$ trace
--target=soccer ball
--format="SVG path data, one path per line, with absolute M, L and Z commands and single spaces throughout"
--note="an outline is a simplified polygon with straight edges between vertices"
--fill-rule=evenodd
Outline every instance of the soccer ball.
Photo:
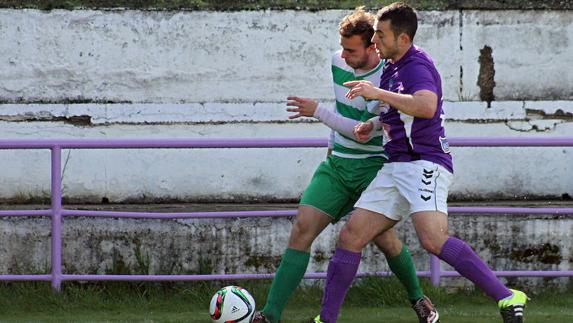
M 212 320 L 217 323 L 224 323 L 228 322 L 239 323 L 250 323 L 253 318 L 255 310 L 255 301 L 248 291 L 238 286 L 226 286 L 215 293 L 212 298 L 210 304 L 210 315 Z

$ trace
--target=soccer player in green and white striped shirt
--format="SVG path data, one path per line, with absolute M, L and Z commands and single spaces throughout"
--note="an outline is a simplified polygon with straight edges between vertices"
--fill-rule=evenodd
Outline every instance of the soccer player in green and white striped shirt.
M 373 157 L 382 157 L 388 159 L 383 149 L 383 138 L 381 133 L 371 139 L 365 143 L 361 143 L 355 140 L 354 136 L 336 125 L 328 121 L 332 110 L 337 114 L 353 121 L 366 121 L 374 117 L 378 117 L 380 113 L 378 101 L 367 101 L 360 97 L 350 100 L 344 95 L 348 92 L 348 88 L 343 86 L 343 83 L 356 80 L 366 80 L 375 83 L 379 82 L 381 77 L 384 61 L 372 59 L 368 56 L 354 64 L 345 62 L 350 59 L 350 53 L 346 53 L 344 49 L 336 52 L 332 58 L 332 70 L 333 84 L 336 101 L 335 109 L 329 109 L 319 104 L 314 114 L 318 119 L 331 126 L 332 130 L 330 144 L 334 156 L 351 159 L 361 159 Z M 349 64 L 356 66 L 367 66 L 376 64 L 373 69 L 363 71 L 353 67 Z M 348 125 L 354 126 L 354 123 L 349 120 Z M 337 118 L 344 123 L 344 119 Z
M 374 83 L 379 83 L 383 65 L 374 46 L 370 41 L 374 32 L 373 25 L 376 18 L 359 7 L 352 14 L 345 16 L 339 24 L 340 42 L 342 49 L 336 52 L 332 59 L 332 72 L 336 102 L 335 107 L 327 107 L 311 99 L 292 96 L 287 98 L 288 111 L 295 113 L 288 118 L 295 119 L 303 116 L 316 118 L 332 129 L 328 157 L 319 165 L 301 199 L 296 220 L 291 231 L 288 246 L 283 256 L 275 277 L 265 305 L 261 312 L 256 313 L 253 323 L 278 322 L 289 298 L 302 279 L 309 262 L 311 245 L 320 233 L 330 224 L 338 221 L 353 209 L 354 204 L 387 160 L 383 147 L 383 139 L 380 133 L 376 134 L 365 144 L 354 140 L 353 129 L 359 122 L 368 120 L 379 115 L 379 101 L 366 101 L 360 97 L 350 100 L 344 97 L 348 90 L 342 83 L 353 80 L 368 80 Z M 438 314 L 427 297 L 423 295 L 411 256 L 407 248 L 397 237 L 394 231 L 390 230 L 375 238 L 376 245 L 384 252 L 390 268 L 405 287 L 414 309 L 422 322 L 427 322 L 430 315 L 437 320 Z

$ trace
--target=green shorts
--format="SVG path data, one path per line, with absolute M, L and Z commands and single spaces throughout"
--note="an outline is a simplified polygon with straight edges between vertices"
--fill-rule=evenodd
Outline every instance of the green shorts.
M 352 210 L 355 203 L 366 188 L 375 177 L 386 161 L 384 157 L 375 157 L 363 159 L 355 159 L 343 158 L 331 155 L 324 161 L 319 166 L 315 172 L 301 199 L 300 204 L 314 207 L 322 211 L 331 217 L 334 223 L 338 221 Z

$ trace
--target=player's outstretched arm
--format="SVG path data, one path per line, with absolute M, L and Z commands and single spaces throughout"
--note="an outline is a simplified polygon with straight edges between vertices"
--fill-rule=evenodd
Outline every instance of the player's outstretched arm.
M 429 90 L 421 90 L 417 91 L 413 94 L 402 94 L 384 90 L 377 87 L 368 81 L 350 81 L 344 83 L 344 86 L 351 86 L 352 88 L 347 92 L 346 97 L 352 99 L 358 96 L 362 96 L 366 99 L 372 99 L 387 103 L 402 112 L 415 117 L 424 118 L 432 118 L 437 110 L 438 97 L 435 93 Z
M 354 128 L 358 123 L 358 121 L 353 119 L 348 118 L 334 112 L 334 108 L 328 108 L 314 100 L 306 98 L 302 98 L 294 96 L 287 97 L 287 106 L 291 106 L 291 108 L 287 108 L 287 111 L 297 113 L 288 117 L 291 119 L 295 119 L 303 116 L 308 117 L 315 117 L 330 128 L 348 137 L 353 137 Z
M 288 112 L 294 112 L 295 114 L 289 116 L 288 119 L 296 119 L 302 117 L 314 117 L 314 114 L 318 106 L 318 102 L 316 100 L 294 96 L 288 96 L 287 99 L 287 106 L 292 107 L 287 109 Z

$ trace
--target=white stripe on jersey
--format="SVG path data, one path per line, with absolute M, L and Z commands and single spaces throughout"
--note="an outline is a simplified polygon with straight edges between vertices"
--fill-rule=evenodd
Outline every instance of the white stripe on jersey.
M 407 114 L 403 113 L 398 110 L 396 111 L 400 114 L 400 119 L 404 124 L 404 129 L 406 133 L 406 136 L 408 139 L 410 146 L 414 149 L 411 136 L 414 117 Z
M 382 157 L 387 158 L 387 155 L 383 154 L 349 154 L 343 153 L 336 151 L 332 151 L 332 155 L 339 157 L 350 159 L 364 159 L 372 157 Z
M 376 145 L 371 145 L 361 144 L 354 141 L 348 139 L 344 137 L 337 132 L 335 132 L 335 138 L 334 136 L 335 143 L 339 144 L 347 148 L 353 149 L 357 149 L 367 151 L 376 152 L 380 152 L 382 148 L 380 146 Z
M 352 100 L 349 99 L 345 96 L 349 89 L 343 86 L 333 83 L 333 84 L 336 100 L 341 103 L 352 107 L 356 109 L 361 111 L 365 110 L 366 104 L 366 102 L 363 97 L 360 96 L 355 98 Z

